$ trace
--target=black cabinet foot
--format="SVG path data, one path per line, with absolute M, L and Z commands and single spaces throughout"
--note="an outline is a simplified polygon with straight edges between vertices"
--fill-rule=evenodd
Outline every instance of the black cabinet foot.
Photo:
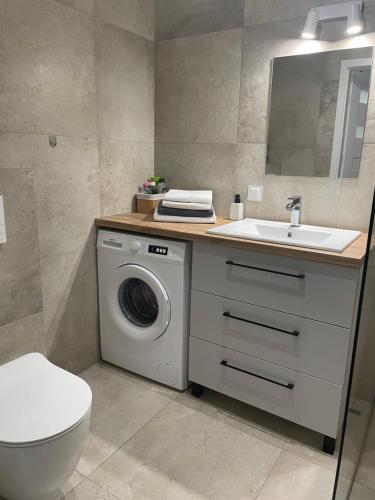
M 323 444 L 323 448 L 322 448 L 325 453 L 332 455 L 334 454 L 336 445 L 336 439 L 333 438 L 328 436 L 324 436 Z
M 201 385 L 193 382 L 191 385 L 191 394 L 196 397 L 199 398 L 201 397 L 204 391 L 204 387 Z

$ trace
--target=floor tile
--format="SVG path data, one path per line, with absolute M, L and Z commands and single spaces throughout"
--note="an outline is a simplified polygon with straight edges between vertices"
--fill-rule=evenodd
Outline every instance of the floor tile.
M 375 468 L 375 420 L 372 417 L 366 440 L 360 463 L 357 474 L 357 480 L 375 490 L 375 476 L 374 472 Z M 374 499 L 375 497 L 375 491 L 374 494 Z
M 86 479 L 76 488 L 72 491 L 64 498 L 67 500 L 118 500 L 112 495 L 90 481 L 91 480 Z
M 76 471 L 75 471 L 71 477 L 61 490 L 60 497 L 59 495 L 59 500 L 63 498 L 68 494 L 84 480 L 85 478 L 83 475 Z
M 373 500 L 375 497 L 375 490 L 372 489 L 366 486 L 359 483 L 355 483 L 351 492 L 350 500 Z
M 317 465 L 312 463 L 300 457 L 287 452 L 283 451 L 256 500 L 328 500 L 332 497 L 335 473 Z
M 299 443 L 303 449 L 314 450 L 320 453 L 322 442 L 322 436 L 318 433 L 250 405 L 211 390 L 205 389 L 203 396 L 199 400 L 200 404 L 205 404 L 222 412 L 226 415 L 251 427 L 255 437 L 275 445 L 284 449 Z M 187 392 L 184 397 L 191 397 Z
M 280 454 L 280 448 L 257 439 L 233 426 L 230 417 L 225 418 L 213 409 L 199 409 L 199 400 L 188 404 L 186 399 L 181 402 L 179 398 L 161 411 L 158 415 L 90 476 L 93 481 L 121 499 L 151 499 L 156 500 L 181 499 L 254 499 Z
M 207 406 L 216 410 L 226 416 L 230 417 L 232 425 L 260 440 L 276 446 L 324 467 L 336 471 L 338 448 L 334 456 L 328 455 L 322 451 L 322 445 L 323 439 L 322 435 L 318 433 L 242 402 L 213 391 L 206 389 L 202 397 L 198 400 L 200 407 Z M 196 400 L 187 391 L 182 397 Z
M 93 392 L 93 404 L 91 430 L 84 447 L 82 456 L 77 468 L 79 472 L 87 476 L 89 474 L 121 446 L 135 433 L 140 429 L 174 398 L 178 393 L 121 370 L 117 370 L 104 364 L 97 364 L 80 375 L 89 383 Z
M 349 412 L 347 421 L 344 445 L 344 449 L 340 466 L 340 474 L 347 478 L 351 478 L 355 475 L 361 456 L 363 444 L 366 438 L 366 434 L 368 423 L 368 415 L 364 412 Z M 365 472 L 365 468 L 361 470 L 361 474 Z

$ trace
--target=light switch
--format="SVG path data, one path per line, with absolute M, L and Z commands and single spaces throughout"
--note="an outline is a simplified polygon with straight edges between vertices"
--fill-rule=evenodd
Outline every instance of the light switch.
M 248 188 L 248 198 L 246 198 L 250 201 L 260 202 L 262 201 L 263 193 L 263 186 L 259 185 L 249 185 Z
M 6 232 L 5 221 L 4 208 L 3 197 L 4 196 L 0 195 L 0 244 L 2 243 L 6 243 L 7 239 L 6 238 Z

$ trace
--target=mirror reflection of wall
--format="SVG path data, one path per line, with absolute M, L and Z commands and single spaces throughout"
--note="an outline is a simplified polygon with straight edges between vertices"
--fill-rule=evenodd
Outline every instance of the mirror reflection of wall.
M 272 84 L 270 106 L 268 136 L 266 174 L 294 176 L 353 178 L 358 177 L 363 143 L 371 75 L 373 51 L 371 47 L 359 48 L 276 58 L 273 62 Z

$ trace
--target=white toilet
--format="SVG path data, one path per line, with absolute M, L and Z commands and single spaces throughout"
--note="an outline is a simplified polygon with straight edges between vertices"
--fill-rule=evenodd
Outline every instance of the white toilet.
M 92 395 L 91 390 L 87 383 L 80 378 L 52 364 L 42 354 L 32 352 L 0 367 L 0 496 L 8 500 L 49 500 L 55 498 L 59 490 L 69 478 L 77 465 L 83 444 L 89 430 Z

